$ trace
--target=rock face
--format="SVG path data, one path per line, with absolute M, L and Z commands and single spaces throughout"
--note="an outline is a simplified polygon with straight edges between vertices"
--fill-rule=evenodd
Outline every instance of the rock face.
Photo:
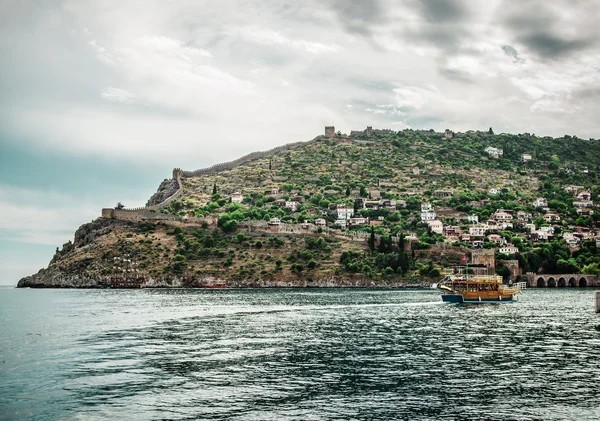
M 150 198 L 146 204 L 146 206 L 151 206 L 159 204 L 177 192 L 179 186 L 178 185 L 177 180 L 173 179 L 165 179 L 160 185 L 156 193 Z

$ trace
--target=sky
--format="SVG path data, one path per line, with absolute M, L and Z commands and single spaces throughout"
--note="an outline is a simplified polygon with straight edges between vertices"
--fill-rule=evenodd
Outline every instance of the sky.
M 14 285 L 21 278 L 47 265 L 57 247 L 72 239 L 75 229 L 99 216 L 102 207 L 143 205 L 174 167 L 193 170 L 286 143 L 310 139 L 322 133 L 326 124 L 344 132 L 369 126 L 399 130 L 404 128 L 464 131 L 474 129 L 556 136 L 600 137 L 600 43 L 600 2 L 580 0 L 485 0 L 308 0 L 300 2 L 271 0 L 221 1 L 175 0 L 0 0 L 0 269 L 0 284 Z

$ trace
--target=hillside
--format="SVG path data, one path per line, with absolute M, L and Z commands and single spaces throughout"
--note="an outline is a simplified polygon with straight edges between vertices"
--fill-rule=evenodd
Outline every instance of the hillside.
M 600 192 L 600 141 L 567 137 L 555 139 L 526 134 L 495 134 L 491 131 L 462 133 L 404 130 L 399 132 L 369 129 L 346 136 L 327 127 L 326 134 L 308 142 L 286 145 L 267 152 L 251 154 L 233 162 L 195 171 L 174 170 L 172 178 L 165 180 L 143 209 L 103 209 L 103 217 L 78 229 L 73 242 L 58 250 L 48 268 L 20 281 L 18 286 L 135 286 L 144 281 L 147 286 L 418 286 L 423 278 L 436 279 L 444 266 L 456 264 L 464 254 L 474 260 L 488 249 L 498 259 L 491 268 L 506 277 L 516 278 L 528 272 L 563 273 L 596 273 L 600 260 L 597 231 L 600 220 L 594 200 Z

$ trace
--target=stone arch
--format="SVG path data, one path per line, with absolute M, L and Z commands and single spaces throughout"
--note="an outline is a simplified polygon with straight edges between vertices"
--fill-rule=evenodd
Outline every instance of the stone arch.
M 579 281 L 579 287 L 587 287 L 587 279 L 585 277 L 581 277 Z
M 562 288 L 566 287 L 566 279 L 564 277 L 560 277 L 558 280 L 557 286 L 560 288 Z
M 555 278 L 551 277 L 547 279 L 547 286 L 550 288 L 555 288 L 556 286 L 556 282 Z
M 543 277 L 539 277 L 537 281 L 537 286 L 538 288 L 542 288 L 546 287 L 546 283 L 544 278 Z
M 577 280 L 573 277 L 571 277 L 568 282 L 568 286 L 571 287 L 577 287 Z

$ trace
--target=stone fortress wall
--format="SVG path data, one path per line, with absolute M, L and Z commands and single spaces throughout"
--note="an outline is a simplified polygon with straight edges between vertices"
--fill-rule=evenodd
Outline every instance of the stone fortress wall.
M 193 171 L 183 171 L 182 174 L 185 177 L 194 177 L 225 170 L 229 170 L 245 163 L 264 158 L 277 153 L 300 148 L 301 147 L 313 143 L 322 138 L 322 136 L 318 136 L 308 141 L 301 141 L 287 144 L 273 148 L 269 150 L 250 153 L 233 161 L 214 165 L 210 167 Z
M 181 179 L 183 177 L 196 177 L 220 171 L 232 169 L 240 165 L 256 160 L 265 158 L 277 153 L 296 149 L 320 140 L 324 136 L 317 136 L 311 140 L 291 143 L 276 147 L 269 150 L 250 153 L 233 161 L 214 165 L 210 167 L 193 171 L 184 171 L 178 167 L 173 170 L 173 179 L 177 181 L 178 187 L 177 191 L 172 195 L 159 204 L 148 206 L 133 208 L 125 208 L 121 209 L 105 208 L 102 209 L 102 217 L 106 218 L 133 221 L 138 221 L 151 219 L 160 220 L 179 220 L 191 223 L 201 223 L 205 220 L 201 218 L 187 218 L 171 215 L 160 214 L 155 212 L 167 206 L 174 200 L 183 195 L 183 185 Z M 198 221 L 191 221 L 194 219 L 198 219 Z

